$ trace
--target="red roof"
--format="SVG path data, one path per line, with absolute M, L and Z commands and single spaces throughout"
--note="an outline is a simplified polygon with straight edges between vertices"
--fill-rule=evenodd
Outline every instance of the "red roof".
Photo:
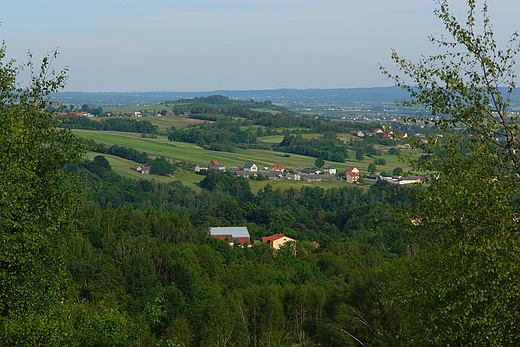
M 209 168 L 213 168 L 213 166 L 218 165 L 219 165 L 219 164 L 218 160 L 212 160 L 209 164 Z
M 285 237 L 290 239 L 296 241 L 296 240 L 287 236 L 282 233 L 277 233 L 279 234 L 273 234 L 275 235 L 265 237 L 261 237 L 261 241 L 264 243 L 268 243 L 273 242 L 281 238 L 283 238 Z
M 217 238 L 221 240 L 230 242 L 239 241 L 239 242 L 242 246 L 244 244 L 251 245 L 250 238 L 248 237 L 234 237 L 231 235 L 210 235 L 213 237 Z
M 346 173 L 354 177 L 359 176 L 360 176 L 358 173 L 354 172 L 348 172 Z
M 262 237 L 261 240 L 262 242 L 267 243 L 272 242 L 278 239 L 285 237 L 286 236 L 282 233 L 278 233 L 271 236 L 266 237 Z
M 275 164 L 273 167 L 274 170 L 284 170 L 287 168 L 282 164 Z
M 357 168 L 353 166 L 350 166 L 346 168 L 345 171 L 346 172 L 351 172 L 355 169 Z

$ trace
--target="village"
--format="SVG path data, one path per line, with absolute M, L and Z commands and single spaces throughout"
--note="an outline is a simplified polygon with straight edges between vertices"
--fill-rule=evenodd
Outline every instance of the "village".
M 270 180 L 274 180 L 283 179 L 310 182 L 337 181 L 343 181 L 354 184 L 362 184 L 360 170 L 354 166 L 350 166 L 344 169 L 343 175 L 338 173 L 336 168 L 328 167 L 321 169 L 314 167 L 304 166 L 298 167 L 292 170 L 287 170 L 284 164 L 276 164 L 271 167 L 264 167 L 261 169 L 254 163 L 246 163 L 243 167 L 232 166 L 231 169 L 236 177 L 257 178 L 260 174 Z M 365 176 L 364 179 L 375 181 L 382 180 L 394 184 L 403 184 L 420 183 L 423 177 L 411 176 L 406 177 L 398 175 L 388 176 L 390 177 L 382 176 L 379 172 Z M 195 165 L 194 170 L 197 174 L 204 170 L 213 170 L 226 171 L 226 166 L 221 164 L 216 160 L 212 160 L 208 166 L 204 165 Z

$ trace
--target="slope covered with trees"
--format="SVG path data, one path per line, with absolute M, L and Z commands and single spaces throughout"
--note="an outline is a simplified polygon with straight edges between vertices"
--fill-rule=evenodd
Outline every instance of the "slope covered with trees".
M 411 93 L 411 103 L 422 105 L 443 117 L 432 124 L 436 135 L 414 144 L 428 154 L 411 160 L 414 165 L 430 173 L 429 186 L 405 188 L 378 182 L 367 191 L 356 188 L 324 189 L 317 187 L 281 190 L 267 186 L 253 195 L 247 181 L 222 172 L 208 172 L 198 193 L 180 184 L 126 179 L 114 173 L 102 154 L 89 161 L 81 158 L 87 149 L 49 108 L 48 93 L 62 86 L 66 75 L 50 71 L 48 56 L 27 87 L 21 87 L 17 80 L 19 70 L 12 61 L 4 64 L 5 48 L 0 49 L 0 132 L 0 189 L 0 344 L 8 346 L 268 346 L 515 346 L 520 341 L 518 295 L 518 174 L 517 115 L 508 113 L 508 99 L 499 88 L 503 83 L 515 88 L 512 65 L 519 46 L 514 34 L 507 50 L 497 50 L 485 5 L 482 32 L 476 33 L 476 1 L 468 0 L 468 16 L 462 25 L 451 14 L 446 1 L 439 0 L 437 13 L 456 42 L 436 41 L 449 52 L 413 64 L 394 54 L 398 68 L 416 84 L 412 87 L 399 78 L 386 73 Z M 239 247 L 206 235 L 210 226 L 248 226 L 253 240 L 253 247 Z M 272 233 L 283 233 L 299 241 L 276 250 L 257 240 Z M 374 149 L 360 146 L 361 155 Z

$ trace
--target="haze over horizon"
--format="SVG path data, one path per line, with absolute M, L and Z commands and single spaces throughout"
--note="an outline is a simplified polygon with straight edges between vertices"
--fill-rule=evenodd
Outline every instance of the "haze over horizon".
M 406 58 L 416 61 L 421 55 L 435 53 L 435 47 L 428 42 L 428 35 L 440 36 L 444 31 L 442 24 L 433 13 L 436 3 L 432 0 L 402 0 L 395 2 L 336 0 L 313 1 L 307 0 L 252 0 L 247 2 L 236 0 L 126 0 L 73 0 L 52 0 L 42 3 L 35 0 L 21 0 L 0 3 L 0 31 L 7 47 L 7 56 L 21 62 L 27 60 L 26 53 L 32 51 L 36 63 L 45 54 L 59 47 L 60 56 L 52 65 L 56 70 L 69 65 L 69 78 L 65 91 L 97 92 L 251 90 L 286 89 L 318 89 L 392 86 L 391 82 L 379 72 L 379 63 L 391 70 L 394 65 L 390 58 L 393 49 Z M 494 3 L 489 3 L 491 19 L 498 40 L 503 44 L 518 28 L 515 19 L 520 10 L 520 3 Z M 465 0 L 454 0 L 449 2 L 454 13 L 463 21 L 466 9 Z

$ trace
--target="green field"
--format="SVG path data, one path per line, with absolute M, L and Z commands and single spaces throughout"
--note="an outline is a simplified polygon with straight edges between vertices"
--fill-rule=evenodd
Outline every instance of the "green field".
M 201 164 L 208 165 L 211 160 L 217 160 L 228 168 L 232 166 L 242 166 L 247 162 L 255 162 L 260 169 L 266 167 L 270 168 L 275 164 L 283 164 L 289 169 L 293 169 L 299 166 L 314 166 L 315 158 L 290 153 L 288 158 L 285 153 L 267 150 L 253 149 L 237 149 L 235 153 L 221 152 L 205 150 L 194 144 L 170 141 L 164 136 L 159 135 L 155 138 L 142 138 L 140 134 L 124 132 L 84 130 L 74 129 L 74 133 L 81 137 L 92 139 L 98 143 L 103 143 L 109 146 L 114 145 L 126 146 L 145 153 L 152 157 L 163 157 L 174 160 L 187 162 L 191 165 Z M 185 184 L 193 188 L 198 188 L 197 183 L 204 177 L 190 171 L 191 167 L 186 170 L 175 173 L 174 177 L 168 177 L 153 175 L 143 175 L 129 168 L 135 165 L 142 164 L 133 162 L 129 160 L 109 155 L 105 155 L 115 171 L 125 177 L 137 179 L 153 179 L 163 182 L 169 182 L 175 180 L 180 180 Z M 344 186 L 347 182 L 330 182 L 308 183 L 297 181 L 283 180 L 255 181 L 251 180 L 251 186 L 254 192 L 268 183 L 277 188 L 287 189 L 291 187 L 298 188 L 304 185 L 320 186 L 326 188 Z M 349 166 L 356 166 L 362 174 L 366 174 L 368 165 L 373 162 L 372 158 L 366 157 L 362 162 L 351 158 L 356 155 L 350 151 L 350 159 L 343 163 L 325 161 L 325 167 L 335 167 L 339 173 Z M 387 161 L 387 165 L 377 166 L 378 170 L 390 174 L 395 167 L 401 167 L 405 172 L 409 170 L 409 166 L 397 160 L 396 156 L 386 155 L 387 149 L 380 147 L 383 151 L 383 155 L 377 158 L 383 158 Z M 283 139 L 282 135 L 271 136 L 259 138 L 259 140 L 271 143 L 278 143 Z M 89 153 L 88 157 L 93 158 L 98 153 Z M 308 137 L 313 134 L 304 134 Z

